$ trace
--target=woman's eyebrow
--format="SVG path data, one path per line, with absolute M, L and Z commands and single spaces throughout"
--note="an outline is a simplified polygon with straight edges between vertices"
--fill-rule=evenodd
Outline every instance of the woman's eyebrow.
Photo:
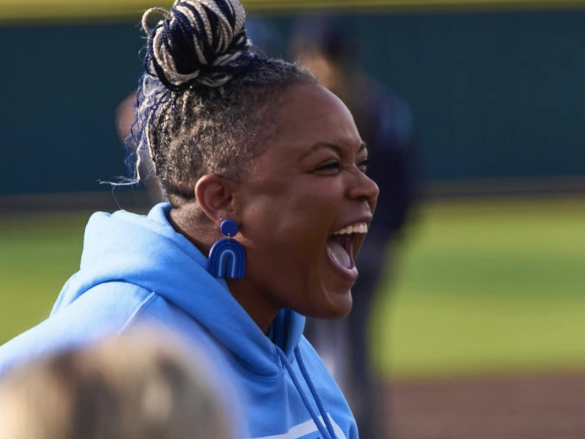
M 343 153 L 343 149 L 338 145 L 327 142 L 317 142 L 308 150 L 301 154 L 300 160 L 311 154 L 321 149 L 325 148 L 330 149 L 334 151 L 340 155 Z M 358 150 L 358 153 L 367 148 L 366 143 L 362 141 Z

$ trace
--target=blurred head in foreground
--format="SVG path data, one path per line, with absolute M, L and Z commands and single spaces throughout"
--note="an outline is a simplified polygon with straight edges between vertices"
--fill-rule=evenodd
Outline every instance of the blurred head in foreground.
M 157 336 L 152 332 L 143 330 L 105 340 L 83 348 L 69 350 L 29 363 L 7 375 L 0 383 L 0 437 L 8 439 L 229 439 L 231 432 L 226 413 L 202 367 L 185 354 L 185 348 L 172 338 Z

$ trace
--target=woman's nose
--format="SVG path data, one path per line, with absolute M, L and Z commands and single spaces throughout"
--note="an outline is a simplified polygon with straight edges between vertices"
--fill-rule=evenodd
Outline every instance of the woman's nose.
M 371 204 L 376 202 L 379 193 L 379 189 L 376 183 L 369 177 L 365 173 L 361 172 L 356 176 L 356 180 L 350 189 L 349 194 L 350 198 L 359 201 L 365 201 Z

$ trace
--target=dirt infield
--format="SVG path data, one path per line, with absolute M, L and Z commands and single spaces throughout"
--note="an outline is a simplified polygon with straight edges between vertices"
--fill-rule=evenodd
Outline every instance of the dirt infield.
M 393 384 L 390 390 L 392 405 L 392 439 L 585 439 L 585 375 L 569 376 L 500 378 L 398 383 Z

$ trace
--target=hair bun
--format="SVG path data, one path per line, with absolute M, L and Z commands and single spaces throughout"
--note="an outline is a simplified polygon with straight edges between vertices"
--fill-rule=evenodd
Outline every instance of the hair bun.
M 201 83 L 212 87 L 218 87 L 226 83 L 231 77 L 230 72 L 237 64 L 237 60 L 244 54 L 249 53 L 248 48 L 250 43 L 246 36 L 245 21 L 245 10 L 238 0 L 176 0 L 170 11 L 160 8 L 152 8 L 145 12 L 142 21 L 143 30 L 148 34 L 147 52 L 145 62 L 146 71 L 152 75 L 156 75 L 166 87 L 172 90 L 178 90 L 195 82 Z M 146 24 L 149 16 L 154 13 L 160 13 L 164 18 L 151 31 Z

